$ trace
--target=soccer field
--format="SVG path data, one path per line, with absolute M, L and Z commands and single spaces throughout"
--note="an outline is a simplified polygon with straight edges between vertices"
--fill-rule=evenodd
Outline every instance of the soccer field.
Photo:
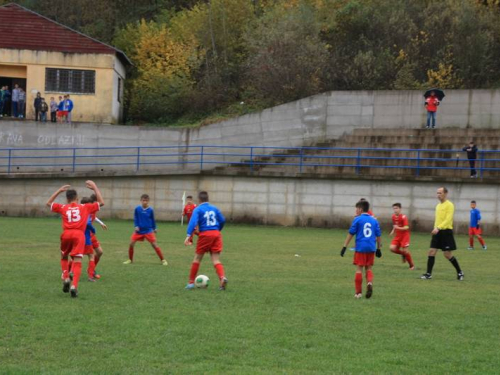
M 78 299 L 72 299 L 61 291 L 58 239 L 61 231 L 59 219 L 0 218 L 2 245 L 0 249 L 0 373 L 112 373 L 116 374 L 169 373 L 225 373 L 229 374 L 282 373 L 482 373 L 498 373 L 500 366 L 498 347 L 500 327 L 499 259 L 500 238 L 486 238 L 488 250 L 467 251 L 466 236 L 456 237 L 460 250 L 455 253 L 465 273 L 465 281 L 459 282 L 451 264 L 439 253 L 432 280 L 419 280 L 425 267 L 430 234 L 413 234 L 411 247 L 418 270 L 410 272 L 399 257 L 388 252 L 389 238 L 385 227 L 383 256 L 374 265 L 374 294 L 371 300 L 354 300 L 354 268 L 350 251 L 343 259 L 338 255 L 347 231 L 321 229 L 228 225 L 224 230 L 225 249 L 222 258 L 229 281 L 227 292 L 219 292 L 214 284 L 207 290 L 184 291 L 194 250 L 183 246 L 186 231 L 179 224 L 159 223 L 158 242 L 170 264 L 163 267 L 149 244 L 137 244 L 134 265 L 123 265 L 134 224 L 126 221 L 108 221 L 109 231 L 97 233 L 105 253 L 97 269 L 103 278 L 95 283 L 87 282 L 82 273 Z M 199 270 L 215 283 L 216 274 L 207 257 Z

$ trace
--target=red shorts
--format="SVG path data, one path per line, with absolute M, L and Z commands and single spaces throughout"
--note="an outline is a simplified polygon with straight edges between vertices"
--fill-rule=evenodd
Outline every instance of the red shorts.
M 375 252 L 366 253 L 356 252 L 355 251 L 353 262 L 354 265 L 361 266 L 371 266 L 374 264 Z
M 156 237 L 154 232 L 153 232 L 146 234 L 141 234 L 134 232 L 132 236 L 131 237 L 131 241 L 135 241 L 133 242 L 140 241 L 144 241 L 145 238 L 148 242 L 152 243 L 156 242 Z
M 410 237 L 409 233 L 406 233 L 402 235 L 396 235 L 391 242 L 391 245 L 395 245 L 397 248 L 397 249 L 401 248 L 405 248 L 410 246 Z
M 77 230 L 66 230 L 60 235 L 61 245 L 61 252 L 63 256 L 82 257 L 85 252 L 85 235 L 83 231 Z
M 94 249 L 92 245 L 85 245 L 84 255 L 90 255 L 94 253 Z
M 203 254 L 207 252 L 219 253 L 222 251 L 223 247 L 222 237 L 220 232 L 216 230 L 212 231 L 208 231 L 200 233 L 199 236 L 196 247 L 196 254 Z
M 99 248 L 100 247 L 100 243 L 95 235 L 96 234 L 91 233 L 92 248 L 95 249 Z
M 68 115 L 68 111 L 57 111 L 57 117 L 63 117 Z
M 482 235 L 482 229 L 480 228 L 469 228 L 469 235 L 472 236 L 478 235 Z

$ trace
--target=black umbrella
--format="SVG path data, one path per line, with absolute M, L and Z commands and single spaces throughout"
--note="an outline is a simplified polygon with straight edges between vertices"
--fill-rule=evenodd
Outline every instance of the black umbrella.
M 436 97 L 437 97 L 439 101 L 442 101 L 445 96 L 444 91 L 440 89 L 433 88 L 428 90 L 427 90 L 424 95 L 425 98 L 428 98 L 431 94 L 431 92 L 434 92 Z

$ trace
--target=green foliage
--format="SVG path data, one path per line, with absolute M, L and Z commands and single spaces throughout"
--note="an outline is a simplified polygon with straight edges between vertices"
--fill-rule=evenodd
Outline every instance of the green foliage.
M 354 300 L 354 268 L 350 251 L 343 259 L 338 255 L 347 231 L 342 230 L 226 225 L 222 258 L 229 281 L 228 290 L 222 293 L 216 290 L 216 275 L 208 257 L 203 260 L 199 273 L 208 275 L 213 282 L 207 290 L 184 291 L 194 249 L 184 247 L 185 228 L 176 223 L 158 223 L 158 242 L 170 266 L 161 266 L 153 249 L 146 243 L 136 243 L 134 264 L 126 266 L 128 242 L 134 224 L 130 221 L 106 221 L 109 231 L 96 233 L 105 251 L 97 268 L 103 277 L 95 284 L 80 278 L 79 297 L 75 301 L 61 291 L 59 252 L 60 219 L 0 218 L 2 244 L 0 251 L 2 284 L 1 289 L 0 359 L 2 374 L 480 374 L 497 374 L 500 363 L 498 344 L 500 297 L 498 290 L 499 238 L 487 238 L 489 251 L 458 250 L 456 255 L 466 275 L 465 281 L 457 282 L 453 266 L 440 254 L 436 258 L 433 280 L 425 281 L 417 279 L 425 268 L 429 234 L 412 233 L 411 251 L 419 271 L 409 271 L 400 257 L 387 251 L 374 264 L 374 296 L 370 299 Z M 457 236 L 461 248 L 467 247 L 467 237 Z M 384 235 L 385 249 L 390 240 Z
M 175 122 L 232 112 L 228 107 L 243 100 L 249 108 L 258 109 L 329 90 L 396 89 L 420 89 L 432 86 L 447 88 L 500 88 L 500 2 L 496 0 L 443 0 L 439 1 L 377 0 L 73 0 L 70 7 L 67 0 L 38 1 L 18 0 L 19 3 L 58 21 L 124 50 L 134 62 L 126 84 L 129 122 Z

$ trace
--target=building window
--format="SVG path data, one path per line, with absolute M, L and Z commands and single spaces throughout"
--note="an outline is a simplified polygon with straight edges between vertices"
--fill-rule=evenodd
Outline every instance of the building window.
M 118 78 L 118 92 L 117 99 L 120 104 L 122 101 L 122 80 L 119 76 Z
M 48 92 L 68 93 L 83 94 L 95 94 L 95 71 L 91 70 L 78 70 L 64 69 L 46 68 L 46 76 L 45 91 Z

